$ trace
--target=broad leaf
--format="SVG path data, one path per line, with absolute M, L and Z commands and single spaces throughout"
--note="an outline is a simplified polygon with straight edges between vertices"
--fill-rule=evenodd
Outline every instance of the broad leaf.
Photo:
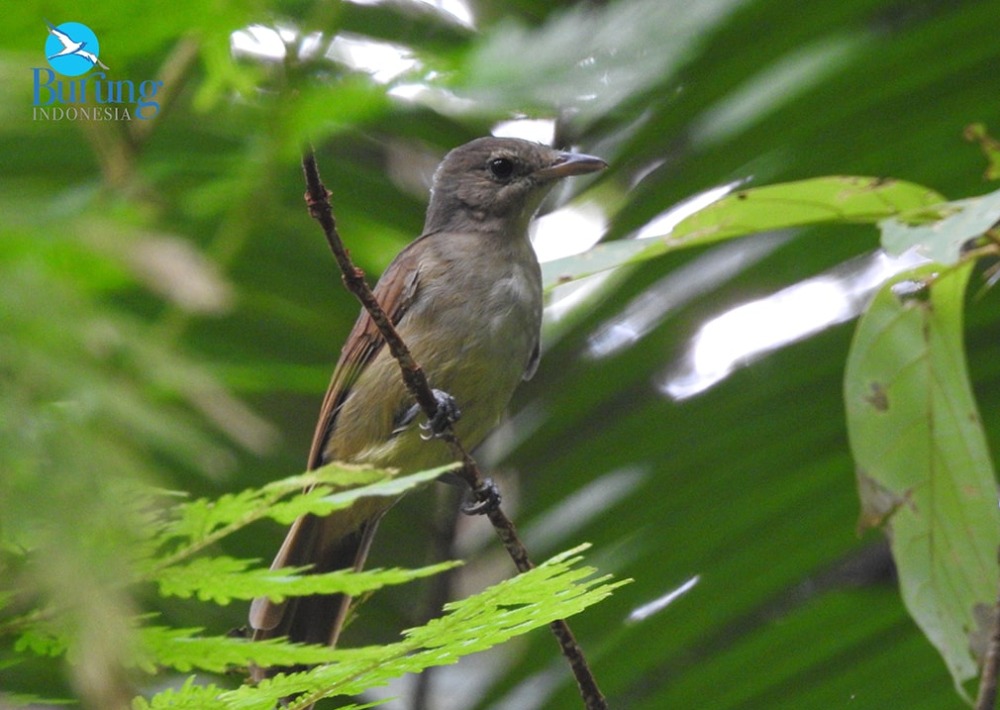
M 939 218 L 929 222 L 922 219 L 916 224 L 911 223 L 906 214 L 884 220 L 880 225 L 882 232 L 882 244 L 889 253 L 898 254 L 914 247 L 921 255 L 942 264 L 953 264 L 958 261 L 967 242 L 980 236 L 1000 221 L 1000 190 L 982 196 L 950 202 L 940 206 L 942 214 Z
M 966 371 L 962 335 L 964 292 L 972 266 L 940 272 L 941 266 L 923 267 L 883 286 L 858 326 L 847 365 L 845 392 L 850 442 L 855 459 L 861 503 L 860 527 L 883 526 L 890 538 L 903 599 L 911 615 L 943 657 L 961 694 L 962 683 L 976 676 L 978 668 L 975 649 L 981 649 L 1000 582 L 996 557 L 1000 544 L 1000 516 L 994 472 Z
M 598 244 L 585 252 L 541 264 L 544 289 L 548 291 L 558 285 L 571 282 L 591 275 L 623 266 L 630 263 L 637 263 L 662 254 L 667 251 L 659 240 L 622 240 Z
M 681 221 L 664 237 L 612 242 L 598 245 L 585 253 L 555 260 L 542 266 L 545 289 L 623 265 L 647 260 L 677 249 L 702 245 L 761 232 L 823 224 L 854 223 L 875 223 L 895 215 L 924 215 L 925 219 L 941 217 L 941 213 L 934 208 L 946 200 L 930 188 L 905 181 L 853 176 L 830 176 L 735 191 Z
M 830 176 L 736 191 L 681 221 L 665 239 L 667 247 L 698 245 L 758 232 L 820 224 L 849 223 L 872 223 L 893 215 L 930 207 L 944 201 L 943 197 L 926 187 L 905 181 L 868 177 L 846 176 Z

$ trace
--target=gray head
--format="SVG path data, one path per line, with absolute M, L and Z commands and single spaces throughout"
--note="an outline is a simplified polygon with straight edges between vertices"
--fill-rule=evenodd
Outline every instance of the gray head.
M 550 189 L 561 178 L 598 171 L 608 166 L 602 159 L 587 155 L 559 151 L 540 144 L 518 139 L 489 137 L 474 140 L 450 151 L 435 172 L 424 232 L 479 230 L 524 233 L 531 218 Z

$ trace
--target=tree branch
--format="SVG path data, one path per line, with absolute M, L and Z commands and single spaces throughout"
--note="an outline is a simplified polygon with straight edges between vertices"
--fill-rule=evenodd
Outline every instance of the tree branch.
M 359 300 L 372 319 L 400 367 L 405 384 L 429 419 L 434 419 L 438 405 L 424 372 L 416 362 L 365 280 L 364 273 L 353 264 L 337 230 L 330 202 L 330 193 L 322 183 L 313 151 L 309 148 L 304 152 L 302 163 L 307 187 L 306 200 L 310 215 L 319 223 L 342 273 L 345 285 Z M 512 522 L 498 505 L 492 505 L 492 487 L 483 476 L 476 462 L 463 446 L 449 426 L 439 438 L 449 446 L 453 456 L 463 464 L 459 474 L 470 488 L 478 503 L 486 506 L 486 514 L 519 572 L 529 571 L 534 566 Z M 607 704 L 587 663 L 581 649 L 567 623 L 561 619 L 549 625 L 575 677 L 587 710 L 607 710 Z

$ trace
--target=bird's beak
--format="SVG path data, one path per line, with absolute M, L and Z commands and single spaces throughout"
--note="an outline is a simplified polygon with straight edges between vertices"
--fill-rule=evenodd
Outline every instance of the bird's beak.
M 564 152 L 559 154 L 556 160 L 550 166 L 535 171 L 534 177 L 545 179 L 556 179 L 599 171 L 609 167 L 603 159 L 590 155 L 575 153 Z

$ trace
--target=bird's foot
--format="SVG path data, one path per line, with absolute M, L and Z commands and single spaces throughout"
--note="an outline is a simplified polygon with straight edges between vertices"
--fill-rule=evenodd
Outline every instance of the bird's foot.
M 467 500 L 461 505 L 461 511 L 468 516 L 487 514 L 496 510 L 500 507 L 502 497 L 499 488 L 491 478 L 485 478 L 481 486 L 470 490 Z
M 249 639 L 253 637 L 253 634 L 246 625 L 231 629 L 226 634 L 226 638 L 245 639 Z
M 434 388 L 432 392 L 437 403 L 437 407 L 434 416 L 428 421 L 419 425 L 422 431 L 421 438 L 425 440 L 442 436 L 461 416 L 461 412 L 457 405 L 456 400 L 448 393 Z
M 428 422 L 418 425 L 424 433 L 420 436 L 425 440 L 442 436 L 446 430 L 460 418 L 461 413 L 454 398 L 444 391 L 433 389 L 432 392 L 437 403 L 435 414 Z M 418 404 L 414 404 L 395 418 L 392 435 L 400 434 L 407 429 L 422 412 L 422 407 Z

